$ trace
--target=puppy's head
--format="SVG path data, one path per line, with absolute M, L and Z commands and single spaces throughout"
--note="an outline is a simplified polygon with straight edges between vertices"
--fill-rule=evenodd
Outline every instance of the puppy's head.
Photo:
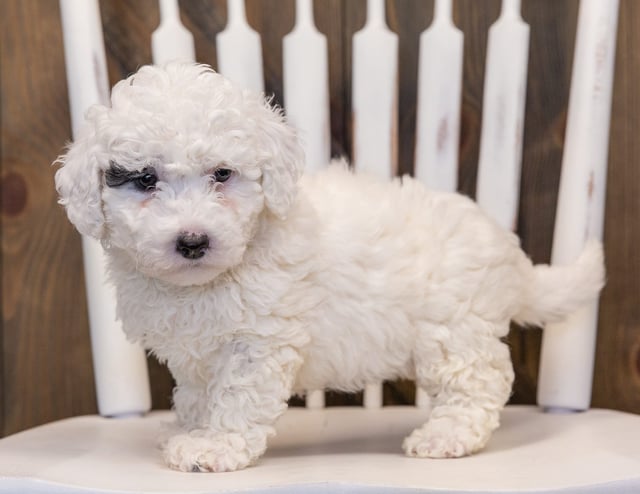
M 59 160 L 63 166 L 56 173 L 56 187 L 70 219 L 80 232 L 98 239 L 129 256 L 141 272 L 149 276 L 180 285 L 204 284 L 240 262 L 262 215 L 285 216 L 296 196 L 296 184 L 303 161 L 303 154 L 292 129 L 285 124 L 282 114 L 256 93 L 241 90 L 205 65 L 173 63 L 161 68 L 148 65 L 113 88 L 110 107 L 95 105 L 87 113 L 85 125 L 77 139 Z

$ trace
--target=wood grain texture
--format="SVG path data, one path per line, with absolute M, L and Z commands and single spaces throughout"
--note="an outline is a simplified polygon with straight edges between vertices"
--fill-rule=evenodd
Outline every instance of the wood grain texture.
M 498 17 L 500 6 L 500 0 L 486 0 L 479 2 L 472 0 L 458 0 L 453 7 L 454 22 L 464 35 L 463 85 L 459 161 L 458 188 L 460 192 L 471 197 L 475 197 L 475 189 L 479 148 L 484 82 L 484 73 L 488 32 L 491 25 Z
M 2 235 L 3 382 L 4 420 L 0 430 L 6 434 L 72 414 L 92 413 L 96 410 L 89 340 L 79 237 L 65 218 L 62 208 L 57 206 L 51 165 L 70 135 L 67 94 L 58 6 L 57 2 L 30 0 L 8 0 L 0 4 L 1 56 L 0 89 L 2 97 L 1 170 L 3 196 Z
M 389 26 L 398 36 L 399 51 L 398 98 L 398 175 L 412 174 L 414 167 L 417 94 L 418 62 L 419 42 L 420 34 L 430 25 L 433 15 L 433 1 L 417 0 L 396 0 L 387 4 L 387 22 Z
M 640 33 L 637 28 L 640 17 L 640 4 L 632 0 L 623 0 L 620 6 L 619 28 L 613 97 L 611 134 L 606 205 L 605 246 L 607 261 L 608 282 L 601 299 L 593 400 L 594 406 L 615 408 L 640 412 L 640 248 L 640 167 L 638 162 L 640 157 L 640 96 L 639 92 L 640 58 Z
M 191 32 L 194 36 L 196 51 L 196 58 L 198 62 L 210 64 L 213 68 L 217 68 L 217 60 L 215 39 L 218 33 L 222 31 L 226 25 L 227 19 L 226 0 L 181 0 L 179 3 L 183 23 Z
M 329 73 L 329 84 L 331 131 L 331 157 L 349 156 L 350 152 L 350 136 L 346 115 L 350 110 L 350 87 L 345 80 L 346 63 L 345 59 L 350 46 L 346 46 L 343 37 L 345 30 L 344 6 L 342 0 L 314 0 L 314 18 L 317 29 L 327 37 Z
M 283 106 L 282 73 L 283 60 L 282 55 L 282 45 L 283 37 L 294 28 L 294 0 L 248 0 L 246 3 L 247 19 L 249 23 L 261 36 L 262 44 L 265 85 L 265 93 L 273 96 L 275 101 L 279 106 Z
M 525 122 L 520 198 L 517 231 L 520 236 L 523 248 L 535 262 L 549 263 L 550 257 L 565 130 L 573 49 L 576 29 L 578 1 L 567 0 L 559 2 L 545 0 L 538 2 L 523 2 L 522 17 L 530 26 L 530 43 Z M 536 394 L 541 338 L 541 331 L 537 329 L 522 329 L 514 325 L 508 339 L 517 376 L 512 399 L 513 403 L 531 403 L 531 397 Z
M 0 333 L 0 435 L 66 416 L 96 412 L 79 237 L 56 204 L 51 164 L 70 136 L 62 42 L 57 2 L 50 0 L 5 0 L 0 3 L 1 178 L 2 204 L 2 329 Z M 640 35 L 635 27 L 640 21 L 640 4 L 634 0 L 622 0 L 612 120 L 605 239 L 608 261 L 608 284 L 602 296 L 593 404 L 640 413 L 640 226 L 640 139 L 640 51 Z M 564 136 L 578 0 L 523 0 L 523 18 L 532 26 L 518 230 L 525 250 L 539 263 L 549 260 Z M 500 0 L 454 0 L 454 20 L 465 35 L 465 51 L 459 181 L 460 191 L 474 197 L 480 132 L 487 31 L 499 14 Z M 327 36 L 329 50 L 332 144 L 333 156 L 351 155 L 351 37 L 365 23 L 365 0 L 314 0 L 316 27 Z M 431 21 L 433 0 L 387 0 L 388 25 L 400 36 L 399 158 L 401 172 L 413 171 L 418 37 Z M 160 20 L 156 0 L 100 0 L 110 78 L 113 83 L 151 61 L 150 36 Z M 247 17 L 252 26 L 263 35 L 266 91 L 282 102 L 282 38 L 294 24 L 294 0 L 247 0 Z M 198 60 L 216 66 L 215 35 L 226 26 L 226 0 L 181 0 L 181 20 L 194 34 Z M 508 339 L 517 375 L 512 402 L 534 403 L 541 331 L 514 328 Z M 173 382 L 165 367 L 149 359 L 154 408 L 164 408 L 170 405 Z M 412 402 L 413 383 L 386 383 L 384 395 L 386 404 Z M 361 404 L 361 395 L 329 394 L 327 404 Z

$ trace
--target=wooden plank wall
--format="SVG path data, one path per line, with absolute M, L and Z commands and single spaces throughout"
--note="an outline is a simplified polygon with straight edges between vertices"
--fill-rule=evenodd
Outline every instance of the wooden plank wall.
M 55 419 L 96 411 L 79 238 L 56 203 L 51 164 L 70 136 L 68 104 L 58 6 L 56 0 L 3 0 L 0 4 L 1 177 L 2 287 L 2 326 L 0 334 L 0 436 Z M 635 28 L 640 20 L 640 3 L 634 0 L 622 0 L 614 96 L 605 238 L 609 281 L 602 298 L 593 405 L 640 413 L 640 165 L 640 116 L 640 32 Z M 539 263 L 549 259 L 558 185 L 578 0 L 523 0 L 523 16 L 532 28 L 521 201 L 518 228 L 525 250 Z M 459 182 L 461 192 L 474 196 L 487 30 L 499 13 L 499 0 L 456 0 L 453 7 L 457 24 L 465 33 L 464 85 Z M 350 154 L 350 38 L 365 20 L 365 0 L 315 0 L 317 27 L 329 37 L 333 155 Z M 101 5 L 111 81 L 116 82 L 150 60 L 150 35 L 159 22 L 156 0 L 101 0 Z M 419 32 L 431 22 L 432 0 L 387 0 L 389 25 L 400 35 L 400 171 L 411 173 L 414 147 L 416 62 Z M 293 0 L 247 0 L 248 21 L 263 35 L 266 89 L 282 102 L 282 70 L 281 39 L 293 27 Z M 227 22 L 224 0 L 191 0 L 182 2 L 182 19 L 195 35 L 198 60 L 216 66 L 215 36 Z M 514 329 L 509 339 L 517 372 L 513 403 L 534 403 L 541 331 Z M 168 407 L 172 381 L 165 369 L 151 361 L 154 407 Z M 412 386 L 404 382 L 385 386 L 386 403 L 402 403 L 412 400 Z M 330 395 L 328 404 L 357 403 L 360 398 Z

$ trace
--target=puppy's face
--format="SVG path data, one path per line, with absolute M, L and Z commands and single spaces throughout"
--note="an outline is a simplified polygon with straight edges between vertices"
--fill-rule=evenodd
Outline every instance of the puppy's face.
M 261 218 L 267 214 L 283 217 L 293 200 L 302 155 L 293 133 L 274 110 L 258 95 L 240 90 L 204 66 L 176 64 L 164 68 L 146 67 L 114 87 L 111 107 L 96 106 L 89 111 L 84 132 L 61 160 L 64 165 L 56 175 L 57 188 L 71 220 L 81 232 L 101 239 L 130 258 L 142 274 L 178 285 L 204 284 L 241 262 Z
M 224 156 L 214 148 L 199 156 L 181 155 L 182 146 L 172 149 L 157 142 L 157 148 L 150 153 L 138 157 L 129 155 L 125 151 L 109 153 L 109 166 L 104 170 L 102 198 L 106 234 L 112 247 L 119 248 L 132 257 L 138 270 L 149 276 L 182 285 L 207 283 L 221 273 L 241 262 L 247 245 L 252 237 L 260 214 L 264 208 L 264 196 L 260 182 L 261 173 L 250 150 L 236 150 L 235 156 Z M 194 143 L 205 143 L 205 137 L 192 135 L 188 139 Z M 149 143 L 150 139 L 140 136 L 139 140 Z

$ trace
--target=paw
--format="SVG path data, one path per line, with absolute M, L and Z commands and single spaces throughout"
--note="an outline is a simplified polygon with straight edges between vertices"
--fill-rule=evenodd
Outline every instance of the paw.
M 247 467 L 258 455 L 253 455 L 246 440 L 240 433 L 215 433 L 207 431 L 197 430 L 188 433 L 179 434 L 168 439 L 164 445 L 163 456 L 166 463 L 173 469 L 188 472 L 228 472 L 237 470 Z
M 476 452 L 484 446 L 486 440 L 481 437 L 469 425 L 457 423 L 453 419 L 432 419 L 422 427 L 413 431 L 403 442 L 403 448 L 407 456 L 423 458 L 456 458 L 466 456 Z

